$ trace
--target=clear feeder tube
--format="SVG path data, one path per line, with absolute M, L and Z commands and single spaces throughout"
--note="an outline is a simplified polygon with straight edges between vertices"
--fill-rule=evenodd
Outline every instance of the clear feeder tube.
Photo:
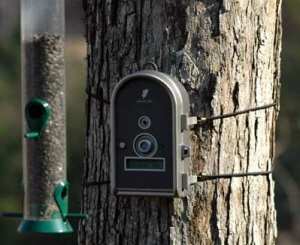
M 24 219 L 18 230 L 22 232 L 41 232 L 45 233 L 70 232 L 72 229 L 67 221 L 63 219 L 62 212 L 67 210 L 67 189 L 61 189 L 61 208 L 54 197 L 58 186 L 66 182 L 66 140 L 65 117 L 65 68 L 64 51 L 65 29 L 65 13 L 64 0 L 21 0 L 21 30 L 22 52 L 22 95 L 24 114 L 23 130 L 24 134 L 23 147 L 23 179 L 25 191 L 24 206 Z

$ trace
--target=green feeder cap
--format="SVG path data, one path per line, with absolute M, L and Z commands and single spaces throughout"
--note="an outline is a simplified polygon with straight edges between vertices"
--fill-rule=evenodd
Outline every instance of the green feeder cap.
M 74 232 L 69 222 L 66 217 L 66 215 L 68 212 L 68 184 L 62 181 L 55 189 L 54 193 L 54 197 L 58 205 L 59 211 L 58 215 L 53 216 L 51 219 L 43 220 L 23 220 L 19 227 L 18 231 L 24 233 L 47 233 L 51 234 L 58 233 L 69 233 Z
M 52 218 L 48 220 L 28 220 L 24 219 L 17 230 L 22 233 L 47 233 L 51 234 L 60 233 L 69 233 L 74 232 L 67 218 L 87 218 L 87 215 L 80 213 L 68 213 L 68 192 L 69 186 L 67 182 L 60 182 L 56 187 L 54 191 L 54 198 L 59 209 L 58 214 L 52 216 Z
M 69 233 L 73 232 L 73 230 L 68 220 L 64 220 L 60 218 L 56 219 L 44 220 L 23 220 L 20 225 L 18 229 L 19 232 L 24 233 L 43 233 L 47 234 L 64 233 Z

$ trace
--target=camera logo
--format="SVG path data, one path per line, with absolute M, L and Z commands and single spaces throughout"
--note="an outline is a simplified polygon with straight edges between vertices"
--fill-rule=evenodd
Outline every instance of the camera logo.
M 142 99 L 146 99 L 146 97 L 147 97 L 149 93 L 149 89 L 143 89 L 142 92 Z
M 150 89 L 144 88 L 146 89 L 142 89 L 140 96 L 138 96 L 138 98 L 136 102 L 138 103 L 151 104 L 152 102 L 151 98 L 149 98 L 149 95 Z

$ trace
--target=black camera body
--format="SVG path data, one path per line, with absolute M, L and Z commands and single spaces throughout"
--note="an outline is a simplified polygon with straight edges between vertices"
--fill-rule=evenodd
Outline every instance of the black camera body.
M 185 120 L 189 115 L 189 96 L 182 84 L 164 73 L 150 70 L 145 70 L 130 75 L 121 80 L 116 86 L 113 92 L 111 103 L 111 187 L 113 192 L 118 195 L 167 196 L 184 196 L 187 185 L 184 184 L 184 180 L 188 173 L 190 158 L 190 148 L 189 129 Z

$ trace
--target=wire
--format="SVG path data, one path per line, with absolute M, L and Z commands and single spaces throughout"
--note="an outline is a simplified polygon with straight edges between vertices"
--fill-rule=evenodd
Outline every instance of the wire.
M 273 107 L 277 105 L 277 102 L 272 102 L 274 103 L 264 105 L 262 106 L 251 108 L 235 112 L 229 113 L 224 114 L 210 117 L 203 117 L 197 116 L 197 123 L 200 124 L 205 123 L 209 121 L 217 120 L 225 118 L 232 117 L 242 114 L 244 114 L 255 111 L 267 109 Z
M 0 212 L 0 217 L 11 218 L 21 218 L 23 217 L 23 213 L 11 212 Z
M 201 175 L 197 176 L 197 181 L 200 182 L 210 180 L 225 178 L 241 177 L 256 176 L 265 176 L 269 175 L 273 173 L 273 170 L 269 170 L 271 171 L 267 171 L 251 172 L 245 172 L 237 173 L 227 174 L 209 175 Z
M 103 181 L 93 181 L 85 183 L 85 186 L 89 187 L 90 186 L 97 186 L 106 185 L 110 184 L 110 181 L 109 180 L 105 180 Z
M 109 105 L 110 103 L 110 101 L 103 98 L 102 97 L 101 95 L 96 95 L 98 94 L 92 93 L 88 88 L 87 90 L 86 88 L 85 93 L 92 98 L 101 102 L 102 103 Z

